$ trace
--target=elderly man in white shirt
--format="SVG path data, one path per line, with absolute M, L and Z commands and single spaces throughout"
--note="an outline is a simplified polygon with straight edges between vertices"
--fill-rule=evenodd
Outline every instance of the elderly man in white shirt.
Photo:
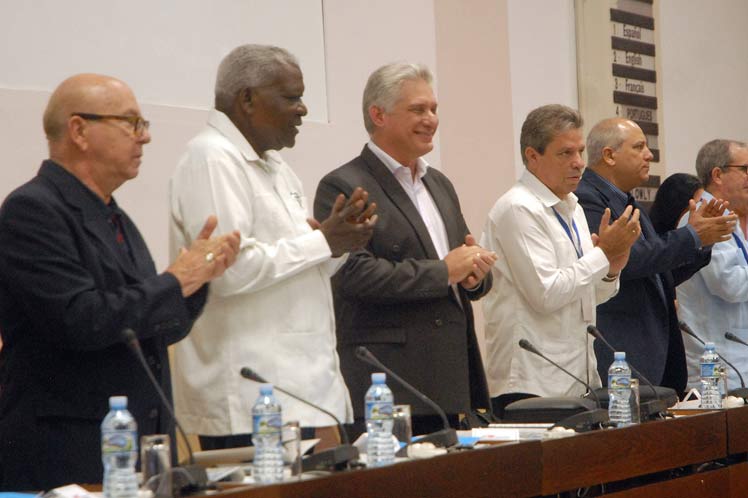
M 526 339 L 555 361 L 594 387 L 601 386 L 591 339 L 586 331 L 587 325 L 595 323 L 595 307 L 615 294 L 618 287 L 618 275 L 627 262 L 630 248 L 640 233 L 639 212 L 629 207 L 619 219 L 609 225 L 610 211 L 606 212 L 596 235 L 591 235 L 582 209 L 573 193 L 584 171 L 582 121 L 577 111 L 561 105 L 546 105 L 531 111 L 523 124 L 520 141 L 525 171 L 518 182 L 496 202 L 489 214 L 481 241 L 482 246 L 499 254 L 493 270 L 494 286 L 483 302 L 487 348 L 486 369 L 494 413 L 501 418 L 506 404 L 531 395 L 548 396 L 576 396 L 584 393 L 584 387 L 548 363 L 518 346 L 519 340 Z
M 714 198 L 727 201 L 731 210 L 739 216 L 730 240 L 713 244 L 710 262 L 678 287 L 679 316 L 705 341 L 714 342 L 718 353 L 722 354 L 739 369 L 743 376 L 748 375 L 748 352 L 743 345 L 728 341 L 725 337 L 725 332 L 730 332 L 748 342 L 748 242 L 746 238 L 748 219 L 748 144 L 734 140 L 716 139 L 705 144 L 699 151 L 696 161 L 696 172 L 705 189 L 701 202 L 708 202 Z M 688 388 L 699 386 L 700 359 L 705 347 L 689 336 L 683 335 L 688 371 Z M 740 387 L 739 376 L 730 368 L 728 374 L 728 385 L 730 389 Z M 685 227 L 689 221 L 688 211 L 678 224 Z
M 298 127 L 307 110 L 302 100 L 305 84 L 297 60 L 282 48 L 248 44 L 232 50 L 219 65 L 216 84 L 215 109 L 211 111 L 206 128 L 190 141 L 171 181 L 171 248 L 187 246 L 199 231 L 199 221 L 209 213 L 218 215 L 222 229 L 228 227 L 241 233 L 241 247 L 234 269 L 213 283 L 204 313 L 189 336 L 174 348 L 174 388 L 176 409 L 187 431 L 199 434 L 203 450 L 250 445 L 252 428 L 251 408 L 258 395 L 258 384 L 241 378 L 238 371 L 247 365 L 269 381 L 332 412 L 344 422 L 352 419 L 351 401 L 340 370 L 336 347 L 335 323 L 330 277 L 342 262 L 344 253 L 361 247 L 370 239 L 376 218 L 373 204 L 364 210 L 367 194 L 358 188 L 347 201 L 340 195 L 329 218 L 321 222 L 308 218 L 308 203 L 300 181 L 277 151 L 294 145 Z M 285 419 L 300 420 L 303 429 L 335 426 L 328 416 L 276 391 Z

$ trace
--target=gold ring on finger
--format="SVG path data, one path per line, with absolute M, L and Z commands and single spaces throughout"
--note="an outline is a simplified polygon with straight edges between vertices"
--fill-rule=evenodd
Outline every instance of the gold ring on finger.
M 215 258 L 215 256 L 213 252 L 208 252 L 205 256 L 205 261 L 209 263 L 213 262 Z

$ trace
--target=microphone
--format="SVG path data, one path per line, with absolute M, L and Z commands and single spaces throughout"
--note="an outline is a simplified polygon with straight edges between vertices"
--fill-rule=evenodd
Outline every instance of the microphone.
M 748 398 L 748 389 L 746 389 L 745 383 L 740 371 L 721 354 L 717 353 L 720 358 L 731 368 L 736 372 L 741 384 L 741 388 L 732 390 L 728 394 L 733 395 L 737 397 Z M 679 321 L 679 326 L 680 330 L 693 338 L 702 345 L 706 344 L 690 327 L 690 326 L 683 321 Z M 730 332 L 725 332 L 725 338 L 734 342 L 737 342 L 748 346 L 746 343 Z
M 449 448 L 458 444 L 457 432 L 450 426 L 446 414 L 443 409 L 427 396 L 418 390 L 399 376 L 394 372 L 383 364 L 364 346 L 358 346 L 355 351 L 356 357 L 360 360 L 384 371 L 390 377 L 425 404 L 434 410 L 442 419 L 443 429 L 433 433 L 423 436 L 417 440 L 418 443 L 429 442 L 438 447 Z
M 719 355 L 722 360 L 726 363 L 735 371 L 738 376 L 741 383 L 741 388 L 738 390 L 734 390 L 730 393 L 740 397 L 748 398 L 748 389 L 746 389 L 745 383 L 743 378 L 739 370 L 735 366 L 730 363 L 721 355 Z M 748 347 L 748 343 L 741 339 L 731 332 L 727 331 L 729 332 L 725 332 L 725 338 L 729 340 L 743 345 Z
M 582 380 L 543 354 L 527 340 L 523 338 L 518 343 L 520 347 L 542 358 L 556 367 L 586 387 L 588 391 L 594 399 L 598 409 L 602 408 L 600 400 L 598 396 L 588 383 Z
M 124 328 L 121 333 L 123 340 L 138 360 L 153 387 L 156 391 L 162 403 L 167 410 L 174 424 L 187 445 L 189 465 L 183 467 L 184 472 L 175 472 L 178 468 L 172 469 L 173 483 L 173 488 L 180 497 L 196 491 L 207 489 L 208 485 L 207 473 L 204 468 L 195 464 L 193 450 L 187 437 L 173 410 L 172 404 L 165 394 L 146 361 L 136 334 L 131 328 Z M 184 478 L 177 476 L 186 476 L 188 482 L 184 482 Z
M 578 382 L 585 386 L 595 401 L 596 408 L 594 409 L 587 407 L 582 411 L 557 421 L 553 427 L 564 427 L 573 429 L 578 431 L 589 430 L 599 424 L 607 423 L 609 419 L 607 410 L 602 409 L 600 400 L 598 396 L 588 383 L 579 378 L 542 353 L 527 340 L 523 338 L 517 343 L 521 348 L 540 357 L 571 377 Z M 534 408 L 540 410 L 544 409 L 554 411 L 559 403 L 570 398 L 531 398 L 529 399 L 517 401 L 507 406 L 506 411 L 515 405 L 526 404 L 533 404 Z M 534 406 L 539 403 L 541 403 L 540 406 Z M 547 400 L 548 405 L 544 406 Z M 534 400 L 541 400 L 540 402 Z
M 331 469 L 340 470 L 347 467 L 349 463 L 357 459 L 359 455 L 358 449 L 350 444 L 349 437 L 340 420 L 331 412 L 296 395 L 274 384 L 274 389 L 331 417 L 337 424 L 343 444 L 326 450 L 321 451 L 305 457 L 302 460 L 302 471 L 323 470 L 327 470 Z M 266 379 L 249 367 L 242 367 L 239 374 L 244 378 L 259 383 L 269 383 Z
M 738 337 L 734 334 L 728 331 L 729 332 L 725 332 L 725 338 L 731 341 L 739 343 L 745 346 L 748 346 L 748 343 L 744 341 Z
M 646 376 L 645 376 L 628 361 L 629 366 L 634 374 L 646 384 L 655 396 L 656 400 L 652 400 L 640 403 L 640 410 L 644 419 L 653 414 L 657 414 L 666 413 L 667 409 L 666 403 L 660 396 L 655 387 Z M 587 328 L 587 332 L 603 343 L 609 351 L 615 353 L 616 351 L 611 344 L 607 341 L 599 330 L 595 325 L 590 324 Z

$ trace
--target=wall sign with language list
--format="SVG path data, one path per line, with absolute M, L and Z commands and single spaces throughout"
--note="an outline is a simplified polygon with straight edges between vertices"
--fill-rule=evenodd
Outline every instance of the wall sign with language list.
M 575 0 L 577 40 L 577 67 L 580 111 L 584 117 L 586 132 L 597 122 L 608 117 L 618 116 L 634 121 L 642 128 L 654 157 L 650 167 L 650 178 L 647 184 L 636 189 L 633 194 L 641 203 L 648 207 L 651 203 L 666 169 L 662 151 L 661 87 L 657 78 L 660 61 L 657 56 L 659 40 L 656 29 L 657 11 L 657 0 Z

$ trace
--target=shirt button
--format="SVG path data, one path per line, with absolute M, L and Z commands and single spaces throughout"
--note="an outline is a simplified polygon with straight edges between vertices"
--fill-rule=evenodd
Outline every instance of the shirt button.
M 150 419 L 154 419 L 158 417 L 158 409 L 154 408 L 152 409 L 151 409 L 148 415 L 148 416 Z
M 392 247 L 393 252 L 399 252 L 400 250 L 400 246 L 396 244 L 395 243 Z
M 443 323 L 442 319 L 436 319 L 435 322 L 434 322 L 437 327 L 441 327 L 443 324 Z

